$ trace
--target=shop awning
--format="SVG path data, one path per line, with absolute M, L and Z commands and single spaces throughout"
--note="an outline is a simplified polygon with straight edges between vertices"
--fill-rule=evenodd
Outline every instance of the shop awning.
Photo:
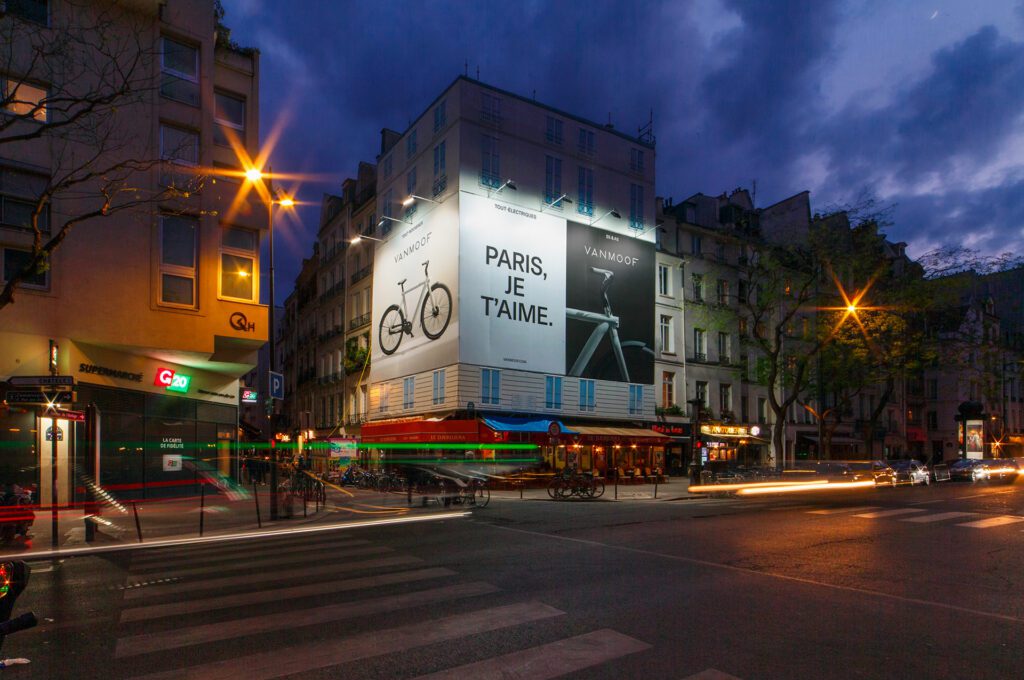
M 624 443 L 664 444 L 672 441 L 672 437 L 667 436 L 653 430 L 644 428 L 572 425 L 572 428 L 577 431 L 583 441 L 604 442 L 616 443 L 620 441 Z
M 571 429 L 558 420 L 546 419 L 537 419 L 506 417 L 492 417 L 483 418 L 484 423 L 493 430 L 502 432 L 535 433 L 546 434 L 556 436 L 560 434 L 578 434 L 577 430 Z
M 481 421 L 464 419 L 416 419 L 408 420 L 363 424 L 360 435 L 363 442 L 398 443 L 402 442 L 415 443 L 443 444 L 447 442 L 458 443 L 489 442 L 495 441 L 494 432 L 484 427 Z

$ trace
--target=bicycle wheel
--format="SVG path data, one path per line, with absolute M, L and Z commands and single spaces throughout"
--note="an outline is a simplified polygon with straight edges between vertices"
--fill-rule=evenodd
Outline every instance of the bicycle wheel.
M 421 312 L 421 324 L 425 335 L 432 340 L 439 338 L 446 329 L 451 319 L 452 311 L 452 299 L 451 294 L 447 286 L 441 283 L 436 283 L 431 286 L 429 294 L 425 296 Z
M 603 481 L 597 478 L 595 478 L 591 487 L 591 498 L 600 498 L 604 494 L 605 490 L 605 485 Z
M 387 355 L 393 354 L 398 348 L 402 339 L 403 332 L 405 325 L 404 315 L 398 305 L 391 305 L 385 311 L 380 320 L 378 334 L 378 341 L 382 351 Z
M 484 508 L 488 505 L 490 498 L 489 491 L 486 486 L 482 484 L 477 484 L 474 489 L 475 504 L 477 507 Z
M 551 499 L 557 499 L 560 497 L 559 492 L 559 487 L 562 481 L 558 479 L 553 479 L 549 484 L 547 488 L 547 492 Z

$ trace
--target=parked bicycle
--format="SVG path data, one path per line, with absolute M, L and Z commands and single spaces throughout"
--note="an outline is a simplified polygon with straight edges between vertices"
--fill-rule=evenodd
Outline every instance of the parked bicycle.
M 591 475 L 584 475 L 577 473 L 556 476 L 549 484 L 547 490 L 549 496 L 556 500 L 565 500 L 574 496 L 584 499 L 600 498 L 605 490 L 604 482 L 600 479 Z
M 401 304 L 392 304 L 384 312 L 379 323 L 378 341 L 382 351 L 387 355 L 393 354 L 398 348 L 404 335 L 413 336 L 413 324 L 409 317 L 406 294 L 418 288 L 422 289 L 412 310 L 414 314 L 418 308 L 421 328 L 428 339 L 437 340 L 447 328 L 452 316 L 452 296 L 447 286 L 442 283 L 431 283 L 428 272 L 429 261 L 423 263 L 424 273 L 424 280 L 406 290 L 405 285 L 407 279 L 398 282 L 401 292 Z

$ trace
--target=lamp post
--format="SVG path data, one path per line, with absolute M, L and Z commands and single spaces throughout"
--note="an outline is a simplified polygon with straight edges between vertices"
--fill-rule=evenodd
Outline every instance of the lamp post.
M 270 500 L 270 520 L 278 520 L 278 461 L 275 438 L 276 430 L 276 412 L 270 392 L 271 374 L 276 371 L 275 328 L 275 297 L 273 209 L 276 202 L 285 207 L 291 207 L 295 204 L 292 198 L 282 195 L 277 198 L 272 185 L 272 172 L 269 168 L 266 176 L 257 168 L 251 168 L 246 173 L 247 179 L 254 184 L 266 178 L 267 182 L 267 196 L 266 200 L 268 225 L 269 287 L 268 327 L 269 369 L 268 375 L 267 394 L 270 399 L 268 403 L 269 437 L 269 447 L 271 458 L 270 483 L 271 487 Z

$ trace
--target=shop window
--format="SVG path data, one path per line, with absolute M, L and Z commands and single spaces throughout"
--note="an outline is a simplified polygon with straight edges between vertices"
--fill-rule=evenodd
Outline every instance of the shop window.
M 551 409 L 562 409 L 562 378 L 557 376 L 546 376 L 545 381 L 545 407 Z

